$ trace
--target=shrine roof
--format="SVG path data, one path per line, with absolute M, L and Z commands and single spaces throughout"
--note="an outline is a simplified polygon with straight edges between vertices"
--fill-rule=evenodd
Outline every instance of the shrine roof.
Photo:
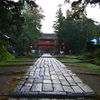
M 42 40 L 40 39 L 44 40 L 47 39 L 45 40 L 49 39 L 47 40 L 51 39 L 49 40 L 53 39 L 54 41 L 56 34 L 42 34 L 42 36 L 38 39 Z
M 16 42 L 11 39 L 11 38 L 0 31 L 0 38 L 4 40 L 7 40 L 14 44 L 18 44 Z

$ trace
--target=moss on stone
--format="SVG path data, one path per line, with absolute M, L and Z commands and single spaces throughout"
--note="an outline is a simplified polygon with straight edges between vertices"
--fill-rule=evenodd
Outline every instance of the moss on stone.
M 15 59 L 14 58 L 14 56 L 10 54 L 7 50 L 1 47 L 0 48 L 0 61 L 5 60 Z

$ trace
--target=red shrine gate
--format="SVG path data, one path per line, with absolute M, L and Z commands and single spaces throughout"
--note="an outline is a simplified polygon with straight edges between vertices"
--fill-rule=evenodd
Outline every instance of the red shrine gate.
M 55 52 L 55 41 L 56 35 L 54 34 L 44 34 L 40 37 L 38 45 L 39 52 L 40 54 L 47 53 L 54 54 Z

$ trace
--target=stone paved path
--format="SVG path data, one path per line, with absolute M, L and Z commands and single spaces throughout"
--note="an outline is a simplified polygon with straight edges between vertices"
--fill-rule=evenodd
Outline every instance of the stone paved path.
M 96 100 L 92 97 L 95 97 L 95 95 L 93 91 L 90 87 L 86 85 L 77 77 L 75 73 L 74 73 L 70 70 L 63 64 L 55 58 L 48 54 L 45 54 L 37 60 L 33 66 L 30 66 L 29 70 L 26 73 L 18 84 L 10 94 L 11 97 L 7 100 L 37 100 L 41 99 L 46 100 L 59 100 L 59 98 L 63 100 Z

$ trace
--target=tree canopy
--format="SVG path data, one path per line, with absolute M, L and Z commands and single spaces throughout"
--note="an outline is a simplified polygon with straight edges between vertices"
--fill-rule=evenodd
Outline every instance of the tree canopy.
M 85 46 L 86 42 L 89 41 L 97 36 L 96 34 L 99 34 L 99 30 L 100 26 L 96 25 L 95 24 L 93 20 L 86 17 L 86 16 L 85 12 L 80 13 L 79 17 L 75 16 L 74 18 L 73 16 L 77 10 L 81 8 L 79 7 L 77 7 L 74 11 L 73 8 L 70 12 L 70 10 L 67 10 L 66 17 L 63 16 L 61 7 L 60 5 L 56 14 L 56 21 L 54 23 L 54 29 L 58 37 L 57 42 L 57 47 L 59 52 L 60 50 L 62 42 L 63 43 L 67 44 L 66 51 L 68 53 L 70 49 L 73 53 L 77 53 L 81 52 L 81 51 Z M 97 31 L 96 29 L 98 29 L 98 33 Z
M 94 4 L 93 5 L 97 4 L 100 5 L 100 0 L 78 0 L 76 1 L 74 0 L 71 5 L 73 7 L 75 7 L 80 4 L 85 8 L 88 4 L 92 4 L 90 5 Z M 65 0 L 66 3 L 70 3 L 72 1 L 70 0 Z
M 84 12 L 85 11 L 88 4 L 92 5 L 90 6 L 92 7 L 96 7 L 94 6 L 99 5 L 100 7 L 100 0 L 76 0 L 78 1 L 74 0 L 73 1 L 72 3 L 71 0 L 65 0 L 65 3 L 71 3 L 71 7 L 74 11 L 77 7 L 81 6 L 79 10 L 78 8 L 77 12 L 76 10 L 72 17 L 75 18 L 75 17 L 80 18 L 80 14 Z
M 41 21 L 44 17 L 45 16 L 41 13 L 44 12 L 41 10 L 43 9 L 38 6 L 37 5 L 34 1 L 24 0 L 20 0 L 17 2 L 6 0 L 0 0 L 0 13 L 2 13 L 0 17 L 0 31 L 1 31 L 12 38 L 12 39 L 16 41 L 18 45 L 17 45 L 16 49 L 17 47 L 17 51 L 20 55 L 21 54 L 25 51 L 29 51 L 29 42 L 33 42 L 35 44 L 37 43 L 39 36 L 40 38 L 41 32 Z

